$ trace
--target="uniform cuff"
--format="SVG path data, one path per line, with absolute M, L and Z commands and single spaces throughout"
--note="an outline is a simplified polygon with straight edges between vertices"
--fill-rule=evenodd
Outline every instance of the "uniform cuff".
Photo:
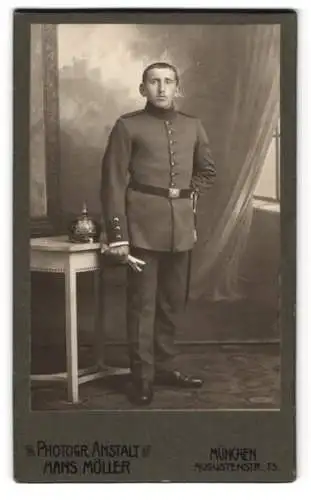
M 121 242 L 117 241 L 119 242 L 114 242 L 109 244 L 109 248 L 111 248 L 125 245 L 129 245 L 129 242 L 127 241 L 119 241 Z
M 117 243 L 119 244 L 123 242 L 128 240 L 127 225 L 127 221 L 125 215 L 115 215 L 108 221 L 107 226 L 107 237 L 109 242 L 113 243 Z

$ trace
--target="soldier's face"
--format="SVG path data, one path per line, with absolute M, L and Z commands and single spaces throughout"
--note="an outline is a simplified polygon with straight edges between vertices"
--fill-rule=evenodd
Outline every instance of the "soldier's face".
M 173 100 L 176 94 L 177 89 L 178 85 L 176 80 L 176 76 L 173 70 L 169 68 L 154 68 L 148 71 L 147 77 L 145 82 L 141 84 L 140 90 L 142 95 L 147 98 L 147 100 L 157 107 L 162 108 L 168 108 L 172 106 Z

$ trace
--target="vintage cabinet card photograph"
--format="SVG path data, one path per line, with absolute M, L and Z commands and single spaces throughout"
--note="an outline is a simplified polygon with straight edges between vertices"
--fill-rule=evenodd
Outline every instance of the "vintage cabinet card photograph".
M 295 279 L 296 117 L 296 14 L 292 11 L 243 12 L 132 10 L 39 11 L 15 10 L 14 19 L 14 476 L 19 482 L 287 482 L 295 480 Z

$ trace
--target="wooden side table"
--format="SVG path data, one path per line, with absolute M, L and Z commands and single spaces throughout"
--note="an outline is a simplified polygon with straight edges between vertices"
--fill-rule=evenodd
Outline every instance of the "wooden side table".
M 31 375 L 31 380 L 36 382 L 59 381 L 67 381 L 68 387 L 68 400 L 74 403 L 79 402 L 79 393 L 78 388 L 80 384 L 112 374 L 128 373 L 128 369 L 104 367 L 100 349 L 96 366 L 81 370 L 78 369 L 77 299 L 76 277 L 78 273 L 92 271 L 96 273 L 95 282 L 95 336 L 100 346 L 102 335 L 102 309 L 101 305 L 102 289 L 100 270 L 100 243 L 70 243 L 67 236 L 53 236 L 44 238 L 33 238 L 30 242 L 30 270 L 36 272 L 63 273 L 65 278 L 65 300 L 66 322 L 66 373 Z

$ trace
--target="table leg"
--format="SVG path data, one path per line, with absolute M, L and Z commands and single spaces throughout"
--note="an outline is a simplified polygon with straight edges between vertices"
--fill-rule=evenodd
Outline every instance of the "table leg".
M 79 399 L 78 390 L 78 349 L 77 326 L 77 308 L 76 285 L 76 272 L 72 265 L 71 257 L 69 256 L 67 267 L 65 271 L 65 287 L 66 319 L 66 352 L 67 364 L 68 386 L 68 397 L 72 403 L 77 403 Z
M 103 285 L 102 281 L 103 277 L 101 268 L 96 270 L 94 274 L 94 281 L 95 303 L 95 341 L 94 343 L 96 351 L 95 354 L 97 364 L 99 368 L 104 366 L 104 346 L 103 311 Z

